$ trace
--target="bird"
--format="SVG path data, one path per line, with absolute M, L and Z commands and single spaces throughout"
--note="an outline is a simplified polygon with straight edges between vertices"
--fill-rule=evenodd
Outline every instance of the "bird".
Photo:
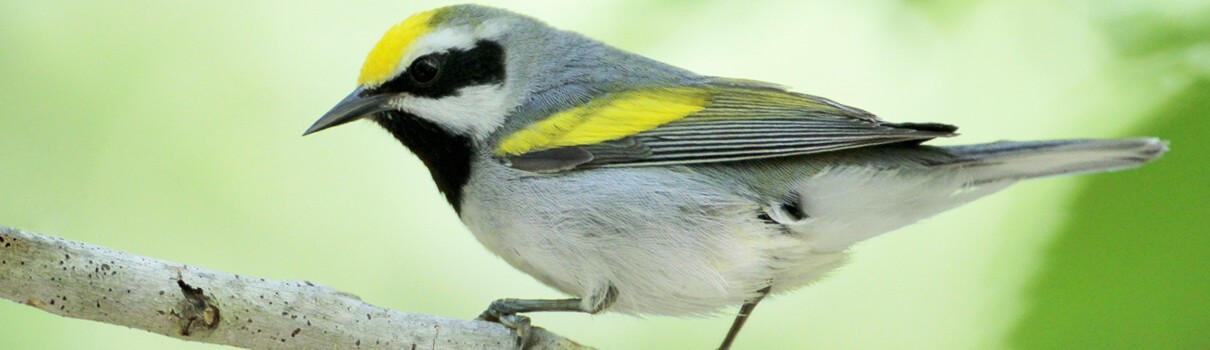
M 517 347 L 525 347 L 532 326 L 526 313 L 549 311 L 707 317 L 740 307 L 719 348 L 729 349 L 761 299 L 810 285 L 844 264 L 852 245 L 994 193 L 1023 179 L 1130 169 L 1159 158 L 1169 144 L 1157 138 L 1081 139 L 932 146 L 926 141 L 956 136 L 957 126 L 940 123 L 889 122 L 861 109 L 761 81 L 702 75 L 636 54 L 508 10 L 478 5 L 454 5 L 417 13 L 388 29 L 366 57 L 354 90 L 305 131 L 304 135 L 365 118 L 381 126 L 428 167 L 436 188 L 479 242 L 505 262 L 570 297 L 566 299 L 498 299 L 478 317 L 516 329 Z

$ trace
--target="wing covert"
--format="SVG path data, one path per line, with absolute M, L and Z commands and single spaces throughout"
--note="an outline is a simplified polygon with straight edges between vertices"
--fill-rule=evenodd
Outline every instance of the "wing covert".
M 721 79 L 700 87 L 651 90 L 612 95 L 574 109 L 578 123 L 568 123 L 567 112 L 561 112 L 504 140 L 500 145 L 510 145 L 509 141 L 537 130 L 545 130 L 550 139 L 559 139 L 561 135 L 583 135 L 590 130 L 593 136 L 553 143 L 518 143 L 533 147 L 498 147 L 496 153 L 519 169 L 538 172 L 553 172 L 579 168 L 709 163 L 810 154 L 899 142 L 920 141 L 953 135 L 957 128 L 951 125 L 930 123 L 888 123 L 867 112 L 818 97 L 790 92 L 780 87 L 747 81 Z M 562 115 L 560 128 L 539 128 Z

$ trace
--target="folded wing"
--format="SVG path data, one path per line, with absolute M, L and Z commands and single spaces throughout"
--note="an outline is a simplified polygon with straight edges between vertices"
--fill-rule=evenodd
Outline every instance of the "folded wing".
M 495 152 L 515 168 L 538 172 L 553 172 L 581 168 L 706 163 L 790 156 L 825 152 L 899 142 L 919 142 L 938 137 L 952 136 L 957 128 L 950 125 L 930 123 L 888 123 L 862 110 L 845 106 L 823 98 L 790 92 L 778 87 L 761 83 L 735 80 L 717 80 L 701 86 L 634 90 L 608 95 L 583 106 L 558 113 L 503 140 Z

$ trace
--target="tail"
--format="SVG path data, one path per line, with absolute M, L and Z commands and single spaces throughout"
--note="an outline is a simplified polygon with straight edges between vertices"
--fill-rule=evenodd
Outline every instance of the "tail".
M 990 144 L 928 148 L 931 152 L 939 150 L 945 155 L 926 168 L 887 170 L 873 167 L 851 166 L 830 168 L 816 175 L 799 189 L 801 208 L 815 219 L 789 226 L 797 232 L 809 233 L 813 250 L 824 252 L 840 251 L 859 241 L 899 228 L 998 191 L 1019 180 L 1058 175 L 1119 170 L 1136 167 L 1155 159 L 1167 150 L 1167 143 L 1154 137 L 1116 140 L 1079 140 L 1016 142 L 998 142 Z
M 986 144 L 944 147 L 946 151 L 958 157 L 959 161 L 952 164 L 969 169 L 975 183 L 984 183 L 1035 178 L 1060 175 L 1113 171 L 1134 168 L 1154 160 L 1168 150 L 1168 142 L 1155 138 L 1133 138 L 1110 140 L 1074 140 L 1019 142 L 998 142 Z

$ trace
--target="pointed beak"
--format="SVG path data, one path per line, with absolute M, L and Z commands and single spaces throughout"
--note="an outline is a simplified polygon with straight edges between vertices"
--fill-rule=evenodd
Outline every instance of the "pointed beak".
M 338 103 L 303 133 L 304 136 L 329 128 L 371 116 L 392 109 L 387 102 L 395 96 L 391 94 L 370 94 L 364 88 L 359 87 Z

